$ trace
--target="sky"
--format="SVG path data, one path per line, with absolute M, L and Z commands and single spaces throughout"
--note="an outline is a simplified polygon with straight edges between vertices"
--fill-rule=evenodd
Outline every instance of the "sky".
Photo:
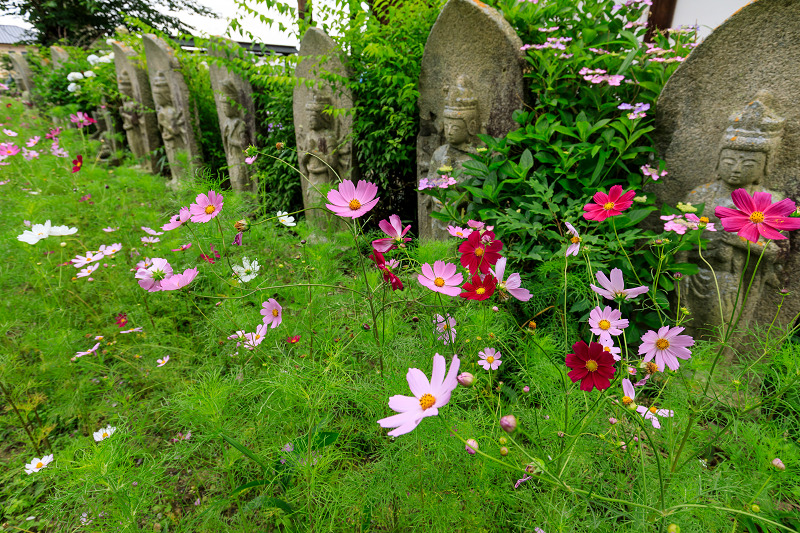
M 237 7 L 234 0 L 198 0 L 198 3 L 205 5 L 220 15 L 220 19 L 214 19 L 186 13 L 170 13 L 177 16 L 185 23 L 196 28 L 199 34 L 216 35 L 225 35 L 228 25 L 228 20 L 237 14 Z M 276 20 L 276 24 L 271 28 L 250 16 L 243 17 L 241 21 L 244 28 L 254 34 L 259 41 L 267 44 L 290 45 L 297 45 L 296 37 L 280 32 L 277 27 L 277 21 L 282 20 L 286 26 L 290 26 L 288 18 L 282 16 L 276 12 L 270 13 L 262 7 L 258 9 L 253 1 L 247 3 L 259 12 Z M 0 16 L 0 25 L 15 25 L 27 28 L 32 27 L 20 16 Z M 230 36 L 235 40 L 248 41 L 248 37 L 239 34 Z M 296 0 L 286 0 L 291 6 L 296 7 Z

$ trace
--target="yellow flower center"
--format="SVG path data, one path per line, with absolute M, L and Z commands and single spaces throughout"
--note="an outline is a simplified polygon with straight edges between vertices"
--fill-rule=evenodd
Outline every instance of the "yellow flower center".
M 474 292 L 479 295 L 483 295 L 486 291 L 486 289 L 482 287 L 480 287 Z
M 603 209 L 607 211 L 613 210 L 615 206 L 615 203 L 613 202 L 608 202 L 603 205 Z
M 457 234 L 456 235 L 460 237 L 463 237 L 463 233 L 459 231 L 455 233 Z
M 474 254 L 478 257 L 480 257 L 484 255 L 484 250 L 481 246 L 481 248 L 476 248 Z
M 589 372 L 593 372 L 597 371 L 598 367 L 598 363 L 594 360 L 589 359 L 586 363 L 585 367 Z
M 449 326 L 447 325 L 449 324 L 443 323 L 442 325 L 442 329 L 445 330 L 447 330 Z
M 658 413 L 656 407 L 653 406 L 649 408 L 649 411 L 654 414 Z
M 759 211 L 755 211 L 753 212 L 752 212 L 749 218 L 751 222 L 758 224 L 763 222 L 765 218 L 764 213 Z
M 490 364 L 492 364 L 494 362 L 495 358 L 492 356 L 488 356 L 486 359 L 486 361 Z
M 626 405 L 630 405 L 633 401 L 633 399 L 627 396 L 623 396 L 622 401 L 623 404 Z
M 656 363 L 652 362 L 648 362 L 645 367 L 648 374 L 653 374 L 657 372 L 658 372 L 658 366 Z
M 44 465 L 41 461 L 37 463 L 36 466 L 37 469 L 42 468 Z
M 670 344 L 668 340 L 663 338 L 659 338 L 655 343 L 656 348 L 659 350 L 665 350 L 669 348 Z
M 571 239 L 571 243 L 573 244 L 577 244 L 577 243 L 581 242 L 581 238 L 577 236 L 573 236 Z
M 354 199 L 349 202 L 349 208 L 354 211 L 360 209 L 362 205 L 359 200 L 355 199 Z
M 440 277 L 436 277 L 434 281 L 435 286 L 439 287 L 443 287 L 445 285 L 445 281 L 444 279 Z
M 103 432 L 102 437 L 102 438 L 106 438 L 110 435 L 106 432 Z
M 701 222 L 699 223 L 708 224 L 709 222 L 709 218 L 707 217 L 700 217 L 699 221 Z
M 435 401 L 435 397 L 429 393 L 423 395 L 419 400 L 421 406 L 423 410 L 426 410 L 434 405 Z
M 261 338 L 261 336 L 262 335 L 258 334 L 256 335 L 255 336 L 255 340 L 257 340 Z
M 608 330 L 611 326 L 611 322 L 605 319 L 603 319 L 599 321 L 598 326 L 600 329 L 604 330 Z
M 280 314 L 279 313 L 277 309 L 273 309 L 272 311 L 272 315 L 275 317 L 276 317 Z
M 611 351 L 611 347 L 605 346 L 604 345 L 603 350 L 610 353 Z
M 210 214 L 214 213 L 215 209 L 216 208 L 212 205 L 208 205 L 205 209 L 205 212 L 206 214 Z

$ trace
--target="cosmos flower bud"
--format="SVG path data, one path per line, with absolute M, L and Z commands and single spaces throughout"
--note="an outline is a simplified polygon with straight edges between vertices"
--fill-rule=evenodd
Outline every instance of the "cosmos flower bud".
M 467 439 L 465 449 L 469 454 L 474 455 L 479 449 L 478 442 L 474 439 Z
M 60 245 L 62 247 L 66 247 L 67 245 L 67 243 L 65 242 L 61 242 Z
M 503 445 L 507 444 L 507 439 L 505 437 L 501 437 L 498 439 L 500 444 Z
M 504 415 L 500 420 L 500 424 L 504 431 L 508 433 L 513 433 L 517 426 L 517 418 L 513 415 Z
M 669 525 L 667 529 L 667 533 L 680 533 L 680 528 L 676 523 L 675 525 L 674 523 Z
M 234 227 L 237 232 L 242 232 L 250 230 L 249 225 L 249 221 L 246 219 L 242 219 L 234 223 Z
M 609 418 L 609 423 L 613 425 L 617 423 L 618 422 L 616 418 L 612 417 Z
M 276 145 L 276 149 L 280 150 L 284 149 L 285 145 L 285 143 L 281 142 L 277 142 Z
M 457 376 L 457 379 L 460 384 L 465 387 L 471 387 L 474 382 L 474 377 L 471 373 L 467 372 L 463 372 Z
M 760 511 L 760 506 L 756 504 L 751 505 L 751 507 L 752 513 L 759 513 Z
M 524 393 L 528 393 L 530 391 L 530 387 L 526 385 L 526 386 L 523 387 L 523 391 Z
M 777 470 L 784 471 L 786 467 L 780 458 L 777 458 L 773 459 L 772 464 Z
M 492 309 L 493 312 L 499 312 L 499 308 L 497 306 L 493 306 Z
M 503 456 L 507 456 L 509 452 L 509 449 L 506 447 L 504 446 L 500 448 L 500 454 Z

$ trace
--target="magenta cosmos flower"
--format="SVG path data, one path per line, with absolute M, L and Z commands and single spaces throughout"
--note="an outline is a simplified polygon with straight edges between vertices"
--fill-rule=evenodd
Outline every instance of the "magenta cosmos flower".
M 175 274 L 161 281 L 161 290 L 170 291 L 180 289 L 190 284 L 198 275 L 198 268 L 190 268 L 185 270 L 182 274 Z
M 394 395 L 389 400 L 389 407 L 398 413 L 392 416 L 378 420 L 380 426 L 386 428 L 396 428 L 388 433 L 389 436 L 396 437 L 410 432 L 417 427 L 423 418 L 438 415 L 438 408 L 442 407 L 448 403 L 452 392 L 458 385 L 457 377 L 460 361 L 457 356 L 453 356 L 450 367 L 446 374 L 446 359 L 437 353 L 433 359 L 433 367 L 430 383 L 422 370 L 415 368 L 409 368 L 407 375 L 407 381 L 413 396 Z
M 376 205 L 380 198 L 375 198 L 378 190 L 377 185 L 360 179 L 356 187 L 351 180 L 344 180 L 340 184 L 338 189 L 334 189 L 328 192 L 327 197 L 330 204 L 326 204 L 326 207 L 337 215 L 342 217 L 357 218 L 367 213 Z
M 501 353 L 496 351 L 496 349 L 488 347 L 478 353 L 480 358 L 478 364 L 486 370 L 497 370 L 501 364 Z
M 570 244 L 566 251 L 566 256 L 577 256 L 579 252 L 580 247 L 581 239 L 577 231 L 569 222 L 564 222 L 569 232 L 572 236 L 570 239 Z
M 760 235 L 767 239 L 779 240 L 788 238 L 778 232 L 800 229 L 800 218 L 792 218 L 788 217 L 796 210 L 796 204 L 791 199 L 785 199 L 773 204 L 771 194 L 763 192 L 755 192 L 751 198 L 745 189 L 741 188 L 731 192 L 732 201 L 738 210 L 720 206 L 715 207 L 715 215 L 720 219 L 724 229 L 729 232 L 736 232 L 741 237 L 752 242 L 757 242 Z
M 497 287 L 503 296 L 506 291 L 513 297 L 521 301 L 527 301 L 531 298 L 531 294 L 527 289 L 521 288 L 521 279 L 520 274 L 516 273 L 510 274 L 507 280 L 503 281 L 507 259 L 506 257 L 501 257 L 497 262 L 494 269 L 490 269 L 491 274 L 497 279 Z
M 161 282 L 169 277 L 173 276 L 173 270 L 167 260 L 162 258 L 154 258 L 151 265 L 148 268 L 138 269 L 134 277 L 139 280 L 138 282 L 141 287 L 149 292 L 156 292 L 162 290 Z
M 589 346 L 583 341 L 579 341 L 572 346 L 573 353 L 566 355 L 566 365 L 572 369 L 567 376 L 574 382 L 581 381 L 580 390 L 588 392 L 595 388 L 599 390 L 604 390 L 610 387 L 610 380 L 615 374 L 614 360 L 611 354 L 603 349 L 601 344 L 592 341 Z
M 673 417 L 674 413 L 672 410 L 660 409 L 653 407 L 648 408 L 644 406 L 639 406 L 634 403 L 635 393 L 634 386 L 628 378 L 622 380 L 623 391 L 624 395 L 622 399 L 623 405 L 630 408 L 635 408 L 638 413 L 643 416 L 645 420 L 650 420 L 654 428 L 659 429 L 661 428 L 660 422 L 657 416 L 666 417 Z
M 695 341 L 691 336 L 679 334 L 686 328 L 680 327 L 663 326 L 657 332 L 650 330 L 641 337 L 642 342 L 637 353 L 644 356 L 644 362 L 650 362 L 654 357 L 659 371 L 664 372 L 665 366 L 676 371 L 679 367 L 678 358 L 686 360 L 691 357 L 691 352 L 688 347 L 693 346 Z
M 186 222 L 191 218 L 191 213 L 188 207 L 181 207 L 179 213 L 179 214 L 173 216 L 168 223 L 163 225 L 161 229 L 164 231 L 169 231 L 178 228 Z M 220 205 L 221 208 L 221 202 Z
M 451 296 L 458 296 L 461 292 L 460 285 L 463 280 L 463 275 L 457 272 L 457 265 L 450 263 L 446 263 L 443 261 L 435 261 L 433 268 L 429 263 L 422 264 L 422 273 L 418 275 L 419 282 L 424 286 L 434 291 Z
M 620 214 L 632 205 L 632 201 L 635 195 L 635 190 L 628 191 L 623 194 L 623 188 L 619 185 L 614 185 L 610 189 L 608 194 L 598 191 L 593 197 L 594 203 L 589 203 L 584 206 L 584 218 L 588 220 L 602 221 L 611 216 L 615 216 Z
M 195 223 L 203 223 L 208 222 L 219 214 L 223 206 L 223 196 L 212 190 L 206 195 L 200 193 L 196 198 L 196 203 L 190 204 L 189 209 L 191 216 L 191 221 Z
M 264 316 L 263 321 L 263 325 L 269 325 L 273 329 L 282 323 L 282 308 L 275 299 L 271 298 L 268 301 L 263 303 L 260 313 Z
M 593 291 L 602 296 L 610 300 L 621 299 L 628 299 L 633 298 L 641 294 L 648 292 L 649 288 L 646 286 L 641 286 L 629 289 L 625 289 L 622 271 L 618 268 L 611 269 L 610 279 L 600 271 L 596 272 L 596 278 L 602 288 L 596 286 L 592 284 L 590 286 Z
M 373 248 L 379 252 L 385 253 L 401 244 L 411 241 L 413 239 L 404 237 L 411 227 L 411 224 L 403 228 L 401 220 L 398 215 L 394 214 L 389 217 L 389 220 L 382 220 L 378 223 L 380 228 L 389 237 L 374 240 L 372 243 Z
M 616 336 L 621 334 L 623 329 L 629 326 L 629 320 L 621 318 L 621 312 L 608 306 L 602 309 L 598 306 L 590 312 L 589 323 L 593 334 L 599 335 L 599 342 L 604 345 L 614 344 L 610 336 Z

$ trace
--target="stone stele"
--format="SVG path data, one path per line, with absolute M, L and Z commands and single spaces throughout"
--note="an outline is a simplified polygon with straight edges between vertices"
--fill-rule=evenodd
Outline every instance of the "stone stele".
M 332 85 L 321 77 L 321 73 L 328 72 L 341 76 L 347 76 L 343 63 L 337 54 L 337 46 L 331 38 L 318 28 L 309 28 L 304 35 L 300 45 L 300 60 L 294 73 L 300 82 L 294 88 L 293 107 L 299 168 L 303 175 L 302 186 L 304 205 L 306 209 L 323 206 L 327 199 L 321 195 L 319 187 L 325 184 L 336 184 L 339 180 L 356 179 L 353 156 L 352 135 L 352 117 L 347 113 L 334 118 L 326 109 L 352 109 L 352 97 L 348 88 Z M 319 226 L 329 222 L 332 218 L 322 210 L 312 209 L 305 212 L 308 221 Z
M 58 69 L 65 64 L 70 61 L 69 54 L 63 47 L 57 46 L 51 46 L 50 49 L 51 64 L 54 69 Z
M 259 185 L 252 175 L 252 167 L 246 163 L 244 150 L 250 145 L 256 143 L 256 131 L 255 108 L 252 96 L 252 87 L 249 81 L 234 73 L 220 63 L 209 59 L 210 77 L 215 99 L 230 178 L 230 185 L 233 190 L 256 193 Z M 241 48 L 237 43 L 216 36 L 209 47 L 209 54 L 217 57 L 238 56 L 240 52 L 231 47 Z
M 524 91 L 523 77 L 524 55 L 520 50 L 522 43 L 515 31 L 498 11 L 477 0 L 448 0 L 438 17 L 427 40 L 421 66 L 419 89 L 420 132 L 417 141 L 417 180 L 439 178 L 438 169 L 445 167 L 459 168 L 480 145 L 478 133 L 501 137 L 519 126 L 512 120 L 513 111 L 522 107 Z M 419 235 L 421 239 L 441 239 L 447 236 L 446 224 L 431 217 L 431 211 L 440 209 L 434 197 L 418 192 Z
M 138 58 L 138 52 L 123 42 L 113 41 L 112 45 L 119 92 L 122 96 L 122 104 L 119 111 L 130 149 L 134 156 L 142 167 L 154 174 L 160 173 L 161 169 L 156 160 L 155 153 L 162 145 L 147 69 Z
M 182 177 L 201 161 L 199 146 L 196 141 L 192 121 L 194 117 L 190 103 L 189 92 L 178 60 L 173 49 L 161 38 L 152 34 L 144 34 L 143 39 L 150 85 L 155 105 L 156 115 L 161 135 L 166 151 L 172 179 L 169 185 L 176 189 L 180 184 Z
M 8 56 L 12 64 L 13 70 L 12 74 L 18 89 L 22 94 L 23 100 L 30 100 L 32 92 L 34 88 L 32 72 L 24 55 L 15 51 L 9 51 Z
M 717 297 L 713 274 L 696 255 L 688 259 L 700 267 L 699 273 L 681 282 L 681 301 L 691 312 L 688 331 L 693 334 L 715 337 L 722 320 L 730 320 L 737 288 L 746 257 L 747 243 L 723 230 L 713 211 L 717 205 L 733 207 L 729 193 L 738 188 L 771 193 L 774 201 L 787 197 L 796 201 L 800 199 L 800 106 L 796 105 L 800 83 L 800 2 L 793 0 L 761 0 L 750 4 L 732 16 L 695 49 L 671 77 L 661 93 L 657 107 L 655 139 L 660 155 L 667 163 L 668 176 L 649 187 L 661 201 L 673 205 L 680 201 L 706 205 L 697 216 L 707 216 L 716 226 L 717 232 L 704 231 L 703 237 L 711 240 L 703 256 L 715 270 L 722 302 Z M 748 281 L 754 264 L 763 249 L 764 254 L 739 325 L 769 324 L 783 300 L 777 323 L 786 326 L 800 310 L 800 253 L 800 232 L 790 232 L 787 239 L 752 245 Z M 780 289 L 788 289 L 792 295 L 784 299 Z

